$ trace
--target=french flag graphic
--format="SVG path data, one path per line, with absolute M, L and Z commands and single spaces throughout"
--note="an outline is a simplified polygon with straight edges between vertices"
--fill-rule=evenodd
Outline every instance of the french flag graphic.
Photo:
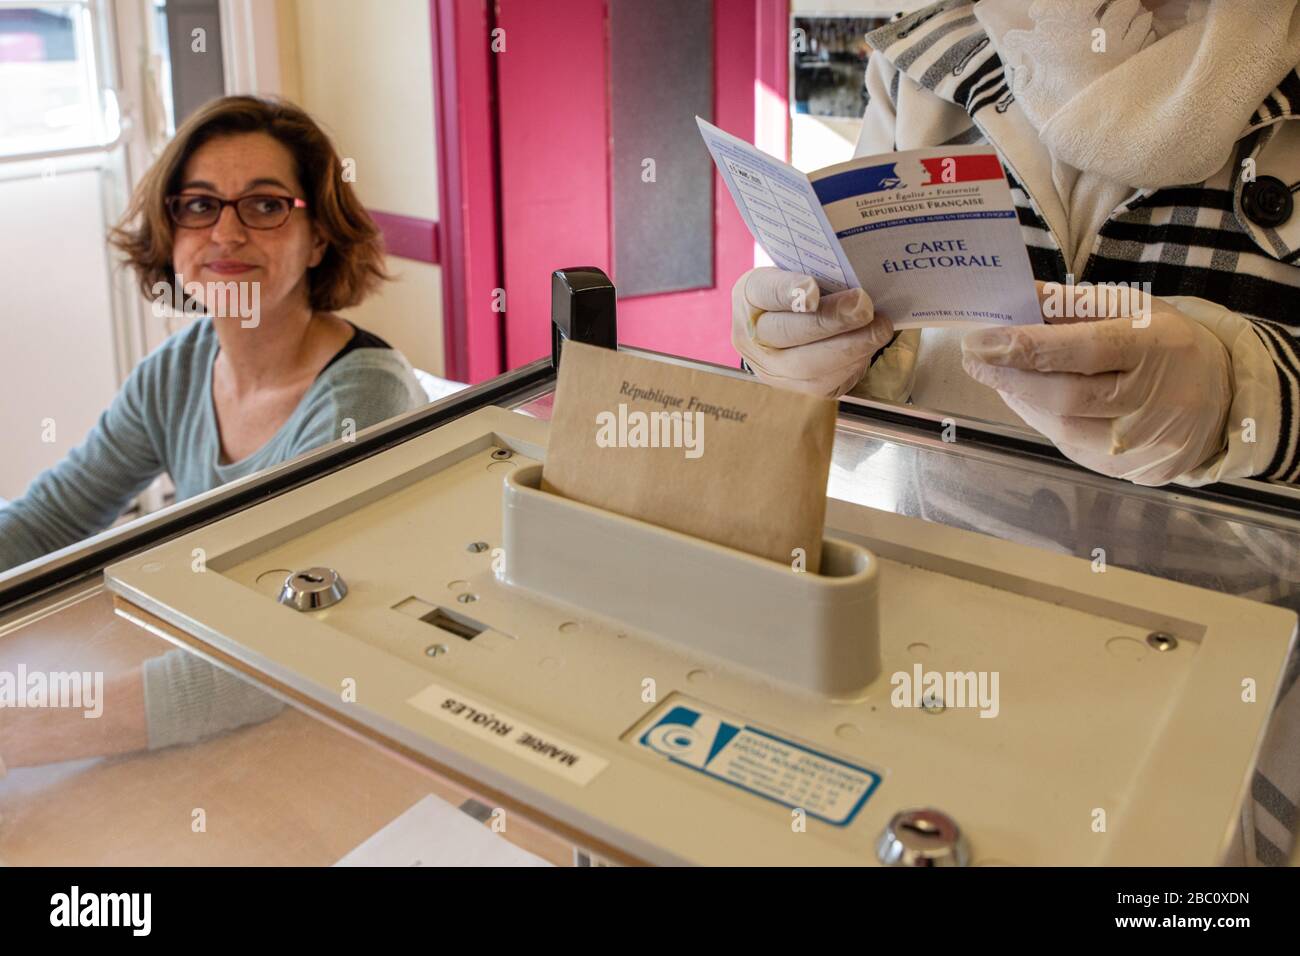
M 895 189 L 911 189 L 929 186 L 1002 179 L 1004 174 L 996 152 L 968 153 L 892 162 L 843 172 L 812 181 L 812 185 L 821 204 L 826 205 L 849 198 Z
M 928 158 L 920 161 L 929 177 L 928 180 L 919 184 L 923 186 L 998 179 L 1003 178 L 1003 171 L 996 153 L 987 153 Z

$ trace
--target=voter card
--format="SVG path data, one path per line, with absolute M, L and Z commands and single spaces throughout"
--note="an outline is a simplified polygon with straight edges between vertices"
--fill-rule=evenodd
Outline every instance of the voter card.
M 812 276 L 825 293 L 861 286 L 871 298 L 878 314 L 889 318 L 895 329 L 960 325 L 1009 325 L 1042 323 L 1042 314 L 1012 195 L 996 153 L 991 146 L 948 146 L 862 157 L 806 175 L 697 117 L 701 132 L 751 234 L 778 267 Z
M 794 168 L 767 155 L 752 145 L 725 132 L 697 116 L 697 124 L 740 213 L 754 238 L 778 267 L 814 277 L 822 291 L 833 292 L 861 286 L 807 176 Z

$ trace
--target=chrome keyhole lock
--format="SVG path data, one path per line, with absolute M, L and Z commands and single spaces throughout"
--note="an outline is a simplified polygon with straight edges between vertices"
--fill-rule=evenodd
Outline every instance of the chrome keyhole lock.
M 277 599 L 280 603 L 300 611 L 313 611 L 329 607 L 341 601 L 348 593 L 347 585 L 335 570 L 325 567 L 314 567 L 288 575 Z
M 887 866 L 968 866 L 970 853 L 966 840 L 954 820 L 940 811 L 930 808 L 905 811 L 895 814 L 877 841 L 876 848 L 878 859 Z

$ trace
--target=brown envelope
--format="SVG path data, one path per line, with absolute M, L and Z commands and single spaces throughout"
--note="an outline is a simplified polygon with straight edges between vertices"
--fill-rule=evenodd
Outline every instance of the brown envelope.
M 585 503 L 793 566 L 802 554 L 807 572 L 819 571 L 828 479 L 837 405 L 831 400 L 566 340 L 563 348 L 541 488 Z

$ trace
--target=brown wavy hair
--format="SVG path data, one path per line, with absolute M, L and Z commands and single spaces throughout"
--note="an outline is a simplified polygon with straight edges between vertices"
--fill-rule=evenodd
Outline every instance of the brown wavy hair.
M 121 221 L 109 231 L 109 242 L 125 254 L 147 299 L 158 282 L 172 284 L 174 227 L 166 207 L 166 197 L 177 191 L 186 164 L 195 151 L 210 140 L 227 135 L 266 133 L 284 145 L 294 157 L 298 179 L 303 185 L 310 215 L 328 245 L 320 263 L 308 270 L 310 306 L 314 311 L 333 311 L 357 305 L 386 278 L 382 235 L 342 175 L 342 165 L 331 139 L 305 111 L 288 101 L 249 96 L 227 96 L 207 103 L 188 117 L 140 182 Z

